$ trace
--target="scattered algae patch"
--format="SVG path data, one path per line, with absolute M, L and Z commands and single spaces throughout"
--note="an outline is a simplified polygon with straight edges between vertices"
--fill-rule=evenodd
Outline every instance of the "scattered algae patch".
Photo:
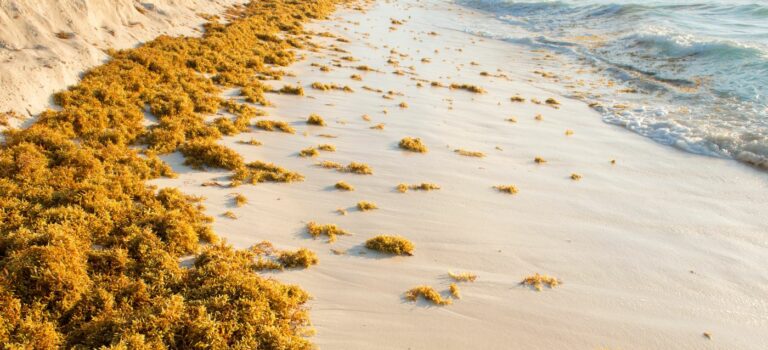
M 374 203 L 366 201 L 361 201 L 357 203 L 357 208 L 361 211 L 368 211 L 378 209 L 378 206 Z
M 420 296 L 436 305 L 448 305 L 452 304 L 452 300 L 448 298 L 443 298 L 434 288 L 430 286 L 422 285 L 413 288 L 405 292 L 405 296 L 406 300 L 412 301 L 416 301 L 418 298 Z
M 286 183 L 304 181 L 304 176 L 300 174 L 283 168 L 270 163 L 266 163 L 261 161 L 255 161 L 245 165 L 245 166 L 237 169 L 230 179 L 235 183 L 249 183 L 253 184 L 265 182 L 282 182 Z
M 278 130 L 285 133 L 294 134 L 296 130 L 287 123 L 288 122 L 281 121 L 263 120 L 259 120 L 253 125 L 257 128 L 267 131 L 273 131 Z
M 319 151 L 313 147 L 309 147 L 304 149 L 303 149 L 299 152 L 299 156 L 302 157 L 315 157 L 319 155 Z
M 312 114 L 308 117 L 307 122 L 307 124 L 311 125 L 322 126 L 326 126 L 324 119 L 320 116 L 316 114 Z
M 464 90 L 475 93 L 481 94 L 486 93 L 486 90 L 481 87 L 469 84 L 462 84 L 454 83 L 450 85 L 451 90 L 452 89 L 459 89 Z
M 288 268 L 307 268 L 318 263 L 319 260 L 314 252 L 305 248 L 301 248 L 296 251 L 284 251 L 279 253 L 278 260 L 283 267 Z
M 413 190 L 430 191 L 435 190 L 439 190 L 440 186 L 436 184 L 430 183 L 423 183 L 410 185 L 402 183 L 399 183 L 396 188 L 399 192 L 404 193 L 408 191 L 409 189 Z
M 402 149 L 413 152 L 424 153 L 428 152 L 428 148 L 423 143 L 420 138 L 404 137 L 399 143 L 399 147 Z
M 347 166 L 341 169 L 344 172 L 348 172 L 363 175 L 371 175 L 374 173 L 373 172 L 372 168 L 368 165 L 364 163 L 354 162 L 350 162 Z
M 551 276 L 545 275 L 541 275 L 538 273 L 530 276 L 525 277 L 521 283 L 521 284 L 534 287 L 538 291 L 542 291 L 544 285 L 548 286 L 549 288 L 553 288 L 559 285 L 560 281 L 556 278 Z
M 205 215 L 199 198 L 187 196 L 175 189 L 158 189 L 147 184 L 149 180 L 174 173 L 157 155 L 181 151 L 189 165 L 230 169 L 241 181 L 296 180 L 301 176 L 259 163 L 244 164 L 237 154 L 215 143 L 222 135 L 244 131 L 256 110 L 219 97 L 223 88 L 250 87 L 249 97 L 258 102 L 262 96 L 258 76 L 281 76 L 275 68 L 295 61 L 293 49 L 303 46 L 302 23 L 327 16 L 338 2 L 331 0 L 301 1 L 261 0 L 229 8 L 226 24 L 211 16 L 201 38 L 161 36 L 137 48 L 108 52 L 112 60 L 85 73 L 79 83 L 53 96 L 57 109 L 45 111 L 27 129 L 7 131 L 0 149 L 0 281 L 0 344 L 11 349 L 56 348 L 79 349 L 180 349 L 201 346 L 212 348 L 310 349 L 308 313 L 305 304 L 310 296 L 301 289 L 256 274 L 257 254 L 221 244 L 211 228 L 212 218 Z M 206 117 L 223 109 L 236 116 L 207 123 Z M 144 127 L 145 112 L 151 113 L 159 122 L 149 127 Z M 192 255 L 190 267 L 179 265 L 181 257 Z M 312 261 L 309 256 L 289 261 Z
M 518 189 L 516 186 L 512 185 L 498 185 L 493 187 L 496 189 L 500 192 L 502 192 L 510 194 L 516 194 L 518 193 Z
M 477 279 L 477 275 L 472 273 L 467 272 L 459 273 L 454 273 L 449 271 L 448 273 L 449 277 L 455 281 L 460 282 L 473 282 Z
M 234 194 L 233 199 L 234 202 L 237 207 L 241 207 L 248 203 L 247 197 L 242 194 L 237 193 L 239 194 Z
M 354 191 L 354 187 L 351 185 L 343 181 L 339 181 L 333 186 L 337 189 L 344 191 Z
M 456 299 L 461 299 L 460 291 L 456 283 L 451 283 L 449 287 L 449 291 L 450 291 L 452 297 Z
M 307 231 L 313 238 L 317 238 L 324 235 L 328 237 L 328 242 L 330 243 L 335 242 L 338 235 L 348 235 L 348 232 L 340 228 L 334 224 L 318 224 L 312 220 L 306 225 Z
M 366 241 L 365 246 L 369 249 L 385 253 L 397 255 L 404 255 L 413 256 L 414 244 L 410 241 L 400 236 L 388 235 L 380 235 Z
M 454 152 L 460 155 L 470 157 L 474 157 L 481 158 L 485 157 L 485 153 L 477 151 L 470 151 L 462 149 L 456 149 Z

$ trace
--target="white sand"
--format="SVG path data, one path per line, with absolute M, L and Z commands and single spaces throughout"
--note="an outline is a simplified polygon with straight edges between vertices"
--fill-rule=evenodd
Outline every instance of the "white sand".
M 51 93 L 65 88 L 77 82 L 82 72 L 103 62 L 107 57 L 104 51 L 109 48 L 122 49 L 132 47 L 163 34 L 174 36 L 183 35 L 199 36 L 205 20 L 197 14 L 217 14 L 222 12 L 226 5 L 245 2 L 242 0 L 149 0 L 145 1 L 129 0 L 2 0 L 0 4 L 0 85 L 3 91 L 0 95 L 0 113 L 12 110 L 26 117 L 35 115 L 50 106 Z M 74 35 L 71 39 L 60 39 L 56 33 L 70 33 Z M 13 125 L 17 126 L 22 121 L 12 120 Z
M 276 279 L 301 285 L 313 295 L 311 315 L 318 333 L 313 339 L 322 349 L 759 349 L 768 348 L 768 235 L 768 175 L 734 162 L 682 153 L 606 124 L 584 103 L 555 96 L 539 87 L 547 85 L 534 79 L 535 55 L 520 47 L 478 38 L 451 29 L 463 21 L 489 21 L 479 14 L 441 3 L 407 0 L 394 3 L 379 2 L 367 13 L 340 11 L 334 20 L 313 24 L 312 29 L 333 31 L 351 40 L 351 44 L 337 43 L 361 61 L 344 65 L 366 64 L 384 73 L 362 72 L 339 67 L 326 74 L 309 65 L 314 62 L 328 64 L 339 54 L 324 50 L 289 68 L 298 75 L 309 96 L 272 96 L 271 118 L 289 121 L 299 130 L 296 135 L 256 131 L 225 139 L 223 143 L 241 152 L 248 161 L 263 159 L 300 172 L 308 178 L 303 183 L 246 185 L 235 189 L 202 187 L 200 183 L 226 176 L 222 171 L 199 172 L 182 166 L 178 154 L 165 157 L 180 173 L 179 179 L 154 181 L 157 185 L 178 187 L 187 193 L 207 196 L 208 213 L 216 216 L 215 230 L 239 248 L 267 239 L 281 248 L 308 247 L 318 252 L 320 264 L 309 269 L 273 274 Z M 445 308 L 404 301 L 403 292 L 416 285 L 429 284 L 446 293 L 449 270 L 478 273 L 478 282 L 459 284 L 464 298 Z M 399 59 L 402 66 L 415 65 L 419 78 L 480 85 L 489 91 L 482 95 L 444 88 L 416 87 L 416 81 L 391 73 L 395 68 L 386 64 L 390 47 L 411 56 Z M 415 256 L 391 258 L 364 251 L 363 241 L 379 233 L 399 233 L 416 242 Z M 331 244 L 309 238 L 303 227 L 309 220 L 337 224 L 354 233 Z M 314 166 L 320 160 L 368 162 L 375 170 L 372 176 L 344 174 Z M 563 284 L 540 292 L 518 285 L 523 277 L 538 272 L 558 276 Z M 397 142 L 404 136 L 421 137 L 431 150 L 426 155 L 398 151 Z M 425 181 L 442 185 L 442 191 L 397 193 L 393 188 L 400 182 L 415 183 Z M 296 157 L 301 148 L 330 142 L 339 148 L 314 160 Z M 314 81 L 351 85 L 357 92 L 319 92 L 308 87 Z M 527 98 L 558 98 L 562 108 L 508 101 L 517 92 Z M 382 209 L 364 213 L 351 209 L 345 217 L 334 212 L 338 208 L 352 208 L 358 200 L 374 201 Z M 310 113 L 318 113 L 331 123 L 326 127 L 309 127 L 303 122 Z M 404 93 L 392 100 L 362 89 L 362 85 Z M 479 159 L 455 155 L 455 147 L 485 152 L 488 157 Z M 508 72 L 511 80 L 481 77 L 478 72 L 498 69 Z M 512 183 L 521 190 L 516 196 L 499 193 L 491 186 Z M 234 208 L 230 193 L 245 194 L 251 202 L 242 208 Z M 340 179 L 355 185 L 355 192 L 342 193 L 331 188 Z M 253 138 L 265 143 L 258 147 L 235 143 Z M 219 216 L 228 209 L 241 216 L 236 221 Z M 389 32 L 391 17 L 408 21 Z M 368 129 L 377 122 L 387 124 L 383 131 Z M 578 183 L 568 178 L 574 171 L 584 176 Z M 333 255 L 330 248 L 348 250 L 348 255 Z M 348 79 L 352 73 L 363 75 L 362 83 Z M 535 165 L 535 156 L 547 158 L 548 164 Z M 339 136 L 333 140 L 316 136 L 321 132 Z M 403 100 L 411 106 L 405 110 L 396 106 Z M 515 124 L 504 121 L 513 114 L 519 121 Z M 543 113 L 544 121 L 533 120 L 536 113 Z M 574 129 L 574 136 L 564 136 L 565 129 Z M 62 25 L 49 25 L 48 35 Z M 369 113 L 371 122 L 360 119 Z

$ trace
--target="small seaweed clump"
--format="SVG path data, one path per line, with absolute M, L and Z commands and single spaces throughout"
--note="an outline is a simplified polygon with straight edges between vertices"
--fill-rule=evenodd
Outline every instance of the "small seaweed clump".
M 370 175 L 374 174 L 372 168 L 368 165 L 364 163 L 352 162 L 350 162 L 347 166 L 342 169 L 339 169 L 344 172 L 348 172 L 357 174 L 366 175 Z
M 231 177 L 231 180 L 235 183 L 249 183 L 254 184 L 264 182 L 296 182 L 304 180 L 304 176 L 298 173 L 290 171 L 270 163 L 266 163 L 261 161 L 255 161 L 237 169 Z
M 319 155 L 319 154 L 318 150 L 313 147 L 310 147 L 303 149 L 299 152 L 299 156 L 302 157 L 315 157 Z
M 500 192 L 502 192 L 510 194 L 514 194 L 518 193 L 518 190 L 516 186 L 512 185 L 498 185 L 493 187 L 498 190 Z
M 234 194 L 233 198 L 234 202 L 237 207 L 241 207 L 248 203 L 247 197 L 242 194 L 236 193 L 238 194 Z
M 317 146 L 317 149 L 323 151 L 331 152 L 335 152 L 336 151 L 336 147 L 334 145 L 328 144 L 322 144 Z
M 575 181 L 578 181 L 582 179 L 582 175 L 581 175 L 577 173 L 572 173 L 570 176 L 571 179 Z
M 449 277 L 455 281 L 462 282 L 473 282 L 477 279 L 477 275 L 469 272 L 458 273 L 454 273 L 449 271 L 448 273 Z
M 409 189 L 414 190 L 428 191 L 435 190 L 439 190 L 440 186 L 436 184 L 430 183 L 423 183 L 410 185 L 401 183 L 396 187 L 399 192 L 404 193 L 408 191 Z
M 272 270 L 282 270 L 286 268 L 307 268 L 318 263 L 319 260 L 314 252 L 305 248 L 301 248 L 295 251 L 281 250 L 277 250 L 269 241 L 263 241 L 249 248 L 250 252 L 255 255 L 256 260 L 253 264 L 253 269 L 257 271 Z
M 311 125 L 322 126 L 326 126 L 324 119 L 320 116 L 314 113 L 309 116 L 307 120 L 307 124 Z
M 541 275 L 538 273 L 530 276 L 525 277 L 520 284 L 534 287 L 537 291 L 541 291 L 546 284 L 549 288 L 554 288 L 560 284 L 560 281 L 556 278 L 551 276 L 545 275 Z
M 317 238 L 324 235 L 328 237 L 328 242 L 331 243 L 336 241 L 338 235 L 348 235 L 348 232 L 340 228 L 334 224 L 318 224 L 312 220 L 306 225 L 307 231 L 313 238 Z
M 316 254 L 312 251 L 305 248 L 301 248 L 296 251 L 283 251 L 279 253 L 278 260 L 281 265 L 286 268 L 307 268 L 318 263 L 319 260 Z
M 474 157 L 481 158 L 485 157 L 485 153 L 477 151 L 470 151 L 462 149 L 456 149 L 454 152 L 460 155 L 470 157 Z
M 453 298 L 457 299 L 461 299 L 460 291 L 456 283 L 451 283 L 449 287 L 449 290 Z
M 339 181 L 333 186 L 337 189 L 344 191 L 354 191 L 354 187 L 351 185 L 343 181 Z
M 420 296 L 436 305 L 448 305 L 452 304 L 452 300 L 448 298 L 443 298 L 434 288 L 430 286 L 423 285 L 421 286 L 415 287 L 405 292 L 405 298 L 410 301 L 416 301 L 418 298 Z
M 357 203 L 357 208 L 361 211 L 368 211 L 378 209 L 378 206 L 374 203 L 366 201 L 361 201 Z
M 450 85 L 451 90 L 452 89 L 460 89 L 475 93 L 482 94 L 486 92 L 486 90 L 481 87 L 473 85 L 467 84 L 460 84 L 454 83 Z
M 544 158 L 538 156 L 534 158 L 534 162 L 537 164 L 543 164 L 547 162 Z
M 299 86 L 284 85 L 280 90 L 277 91 L 284 94 L 288 94 L 302 96 L 304 95 L 304 91 L 303 87 Z
M 428 152 L 428 148 L 422 142 L 420 138 L 404 137 L 399 143 L 399 148 L 414 152 L 423 153 Z
M 388 235 L 380 235 L 366 241 L 365 246 L 369 249 L 385 253 L 400 255 L 404 255 L 413 256 L 414 244 L 410 241 L 400 236 Z
M 295 129 L 286 122 L 282 121 L 262 120 L 258 120 L 254 125 L 256 127 L 263 130 L 268 131 L 275 131 L 276 129 L 282 132 L 293 134 L 295 133 Z
M 326 160 L 316 164 L 319 166 L 328 169 L 343 169 L 344 167 L 343 165 L 337 162 L 335 162 Z

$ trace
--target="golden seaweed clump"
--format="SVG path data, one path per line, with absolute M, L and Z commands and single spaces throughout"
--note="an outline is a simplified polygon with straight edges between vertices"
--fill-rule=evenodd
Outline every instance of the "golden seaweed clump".
M 553 106 L 559 106 L 560 104 L 560 102 L 553 98 L 547 98 L 545 102 L 547 104 Z
M 378 206 L 374 203 L 366 201 L 361 201 L 357 203 L 357 208 L 361 211 L 368 211 L 378 209 Z
M 261 161 L 254 161 L 236 170 L 231 177 L 232 182 L 245 183 L 249 183 L 253 184 L 265 182 L 296 182 L 304 180 L 304 176 L 298 173 L 290 171 L 270 163 L 266 163 Z
M 408 108 L 408 104 L 405 102 L 401 102 L 399 105 L 399 107 L 404 109 L 407 108 Z
M 276 129 L 286 133 L 293 134 L 295 133 L 295 129 L 286 122 L 282 121 L 262 120 L 258 120 L 254 125 L 256 127 L 263 130 L 268 131 L 275 131 Z
M 455 281 L 462 282 L 473 282 L 477 279 L 477 275 L 469 272 L 458 273 L 454 273 L 449 271 L 448 273 L 449 277 Z
M 200 37 L 162 35 L 137 47 L 107 51 L 108 61 L 85 72 L 77 83 L 53 96 L 55 107 L 40 114 L 27 127 L 5 131 L 0 148 L 0 311 L 0 347 L 11 349 L 174 349 L 204 346 L 212 348 L 312 349 L 306 291 L 257 274 L 255 253 L 219 243 L 212 227 L 213 218 L 205 214 L 201 198 L 189 196 L 174 188 L 158 188 L 149 181 L 175 175 L 159 155 L 181 152 L 190 166 L 223 168 L 240 175 L 266 170 L 244 162 L 235 152 L 217 144 L 222 135 L 242 132 L 250 125 L 249 118 L 260 115 L 255 109 L 222 97 L 224 89 L 243 89 L 262 77 L 281 77 L 280 68 L 296 61 L 296 50 L 304 45 L 303 24 L 314 19 L 328 17 L 340 1 L 327 0 L 305 1 L 259 0 L 229 8 L 225 20 L 208 16 Z M 222 109 L 235 116 L 208 121 Z M 158 122 L 146 126 L 145 117 L 150 113 Z M 189 257 L 187 266 L 180 265 L 182 257 Z
M 514 96 L 509 99 L 513 102 L 525 102 L 525 98 L 524 98 L 520 96 Z
M 247 141 L 238 141 L 238 143 L 249 145 L 257 146 L 261 146 L 262 144 L 263 143 L 255 139 L 251 139 Z
M 312 251 L 305 248 L 301 248 L 295 251 L 283 251 L 279 253 L 278 260 L 283 267 L 288 268 L 307 268 L 313 265 L 318 264 L 319 260 L 316 254 Z
M 517 123 L 517 118 L 515 117 L 510 117 L 505 120 L 511 123 Z
M 486 92 L 486 90 L 481 87 L 473 85 L 467 84 L 460 84 L 454 83 L 450 85 L 451 90 L 452 89 L 460 89 L 475 93 L 482 94 Z
M 383 130 L 385 126 L 386 125 L 381 123 L 370 127 L 370 129 L 379 130 Z
M 575 131 L 568 129 L 565 131 L 565 135 L 567 136 L 571 136 L 575 133 L 573 132 Z
M 238 193 L 236 194 L 234 194 L 233 198 L 234 202 L 237 207 L 241 207 L 246 204 L 247 204 L 248 200 L 246 199 L 248 198 L 243 195 Z
M 322 144 L 317 146 L 317 149 L 323 151 L 331 152 L 335 152 L 336 151 L 336 147 L 334 145 L 328 144 Z
M 440 189 L 440 186 L 436 184 L 430 183 L 422 183 L 409 185 L 402 183 L 398 184 L 397 189 L 397 190 L 402 193 L 406 193 L 408 189 L 415 190 L 427 191 L 438 190 Z
M 399 143 L 399 148 L 413 152 L 424 153 L 428 152 L 428 148 L 422 142 L 420 138 L 404 137 Z
M 534 162 L 537 164 L 543 164 L 547 162 L 544 158 L 538 156 L 534 158 Z
M 452 302 L 452 300 L 448 298 L 443 298 L 434 288 L 430 286 L 422 285 L 413 288 L 405 292 L 405 296 L 406 300 L 411 301 L 416 301 L 418 298 L 420 296 L 436 305 L 450 305 Z
M 368 165 L 364 163 L 354 162 L 350 162 L 345 168 L 341 169 L 342 171 L 347 172 L 363 175 L 371 175 L 374 173 L 373 172 L 372 168 Z
M 315 157 L 319 155 L 319 154 L 318 150 L 313 147 L 310 147 L 303 149 L 299 152 L 299 156 L 302 157 Z
M 449 291 L 450 291 L 452 297 L 456 299 L 461 299 L 460 291 L 456 283 L 451 283 L 449 287 Z
M 537 121 L 543 121 L 544 118 L 543 117 L 541 114 L 536 114 L 534 118 Z
M 544 285 L 548 286 L 549 288 L 553 288 L 559 285 L 561 283 L 557 278 L 546 275 L 541 275 L 537 272 L 536 274 L 525 277 L 521 283 L 523 285 L 531 286 L 538 291 L 542 291 Z
M 320 116 L 314 113 L 309 116 L 307 120 L 307 124 L 311 125 L 322 126 L 326 126 L 324 119 Z
M 410 241 L 400 236 L 390 235 L 380 235 L 366 241 L 365 246 L 369 249 L 385 253 L 397 255 L 404 255 L 413 256 L 414 244 Z
M 340 228 L 334 224 L 318 224 L 312 220 L 306 225 L 307 231 L 313 238 L 317 238 L 324 235 L 328 237 L 328 242 L 331 243 L 336 241 L 338 235 L 348 235 L 348 232 Z
M 360 75 L 356 74 L 352 74 L 350 77 L 350 79 L 358 81 L 362 81 L 362 77 Z
M 221 215 L 230 219 L 236 219 L 238 218 L 236 214 L 231 211 L 227 211 L 225 212 Z
M 339 181 L 333 186 L 337 189 L 344 191 L 354 191 L 354 187 L 351 185 L 343 181 Z
M 502 192 L 510 194 L 517 194 L 518 190 L 516 186 L 512 185 L 498 185 L 493 187 L 498 190 L 500 192 Z
M 582 179 L 582 175 L 581 175 L 577 173 L 572 173 L 570 176 L 571 179 L 575 181 L 578 181 Z
M 454 152 L 460 155 L 470 157 L 474 157 L 481 158 L 485 157 L 485 153 L 477 151 L 470 151 L 462 149 L 456 149 Z
M 325 160 L 317 164 L 319 166 L 328 169 L 342 169 L 345 167 L 341 164 L 336 162 L 330 161 Z
M 304 95 L 304 91 L 303 87 L 299 86 L 284 85 L 279 91 L 280 93 L 287 94 L 302 96 Z

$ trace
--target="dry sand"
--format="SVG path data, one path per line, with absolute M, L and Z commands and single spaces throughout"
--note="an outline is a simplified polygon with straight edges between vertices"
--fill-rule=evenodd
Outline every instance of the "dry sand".
M 184 35 L 193 36 L 200 35 L 205 20 L 197 14 L 221 13 L 226 5 L 245 2 L 242 0 L 153 0 L 149 1 L 127 0 L 2 0 L 0 4 L 0 85 L 3 91 L 0 95 L 0 113 L 12 110 L 26 117 L 36 115 L 51 105 L 51 93 L 65 88 L 77 82 L 82 72 L 103 62 L 107 57 L 104 50 L 111 48 L 119 49 L 132 47 L 163 34 L 174 36 Z M 13 126 L 23 121 L 14 120 Z
M 273 278 L 301 285 L 313 295 L 311 315 L 318 334 L 312 339 L 323 349 L 767 349 L 768 345 L 768 235 L 768 175 L 735 162 L 683 153 L 605 123 L 585 103 L 554 95 L 531 73 L 536 67 L 532 52 L 507 43 L 480 39 L 453 29 L 461 22 L 490 20 L 481 15 L 441 2 L 407 0 L 376 3 L 365 13 L 342 9 L 332 20 L 314 23 L 311 29 L 336 33 L 351 43 L 318 37 L 317 43 L 335 44 L 350 52 L 305 52 L 307 59 L 288 68 L 298 76 L 278 83 L 301 83 L 307 96 L 269 95 L 275 106 L 268 109 L 272 119 L 288 121 L 299 131 L 294 135 L 256 131 L 224 139 L 223 143 L 242 153 L 247 160 L 269 161 L 306 175 L 304 183 L 244 185 L 237 188 L 201 187 L 205 181 L 225 179 L 223 171 L 200 172 L 183 166 L 179 154 L 164 157 L 180 174 L 179 178 L 153 181 L 156 185 L 179 187 L 183 192 L 205 196 L 209 214 L 216 216 L 215 230 L 236 247 L 246 247 L 265 239 L 282 248 L 308 247 L 318 252 L 320 264 L 309 269 L 273 274 Z M 444 308 L 405 300 L 402 294 L 411 287 L 428 283 L 447 296 L 448 271 L 468 271 L 478 274 L 477 282 L 459 284 L 463 298 Z M 413 257 L 388 257 L 365 251 L 363 241 L 379 233 L 401 234 L 417 244 Z M 332 244 L 310 238 L 303 228 L 308 221 L 335 223 L 353 233 Z M 374 175 L 344 174 L 314 165 L 321 160 L 366 162 L 374 168 Z M 538 292 L 518 284 L 525 276 L 538 272 L 558 277 L 563 285 Z M 413 78 L 473 84 L 486 88 L 485 95 L 429 86 L 419 87 Z M 338 61 L 345 66 L 367 65 L 381 72 L 363 72 L 348 67 L 322 72 L 311 63 L 331 65 L 333 59 L 349 55 L 359 62 Z M 419 137 L 431 149 L 425 154 L 401 151 L 396 144 L 405 136 Z M 394 187 L 399 183 L 433 182 L 443 187 L 439 191 L 398 193 Z M 302 148 L 330 142 L 339 150 L 311 159 L 296 155 Z M 509 98 L 518 94 L 526 98 L 555 98 L 562 103 L 559 109 L 531 103 L 512 103 Z M 308 86 L 315 81 L 351 86 L 355 93 L 313 90 Z M 329 126 L 306 126 L 309 113 L 322 114 Z M 352 207 L 360 200 L 375 202 L 379 209 L 363 213 Z M 464 157 L 453 152 L 458 148 L 487 153 L 485 158 Z M 520 192 L 512 195 L 495 191 L 492 186 L 514 184 Z M 403 93 L 388 100 L 362 86 Z M 340 179 L 352 184 L 357 190 L 343 193 L 332 187 Z M 386 64 L 392 48 L 408 57 L 398 57 L 400 68 Z M 235 207 L 231 193 L 243 193 L 250 201 L 244 207 Z M 482 77 L 479 72 L 502 70 L 510 79 Z M 263 146 L 237 144 L 237 140 L 262 140 Z M 416 71 L 398 76 L 395 71 L 413 65 Z M 220 216 L 227 210 L 238 214 L 236 221 Z M 405 21 L 391 30 L 390 17 Z M 349 79 L 350 74 L 362 75 L 362 82 Z M 579 182 L 570 179 L 573 172 L 583 176 Z M 338 215 L 337 208 L 348 209 L 347 215 Z M 537 155 L 549 162 L 536 165 Z M 383 131 L 369 128 L 383 122 Z M 347 252 L 336 256 L 330 248 Z M 515 115 L 517 123 L 505 121 Z

